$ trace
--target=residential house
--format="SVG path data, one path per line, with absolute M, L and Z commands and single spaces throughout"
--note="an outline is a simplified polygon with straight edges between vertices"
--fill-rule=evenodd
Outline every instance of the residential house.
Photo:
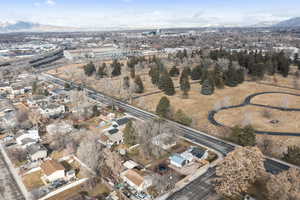
M 70 101 L 70 92 L 66 90 L 58 88 L 52 90 L 51 89 L 50 94 L 52 94 L 51 100 L 52 99 L 56 101 L 56 102 L 65 103 L 69 103 Z
M 153 144 L 162 148 L 165 150 L 167 150 L 176 145 L 177 144 L 176 139 L 173 134 L 162 133 L 162 134 L 156 136 L 152 138 L 152 144 Z
M 13 128 L 17 126 L 18 122 L 18 120 L 16 116 L 16 112 L 14 111 L 9 110 L 9 112 L 5 112 L 4 116 L 3 116 L 0 118 L 1 122 L 1 126 L 7 128 Z
M 102 112 L 100 116 L 100 117 L 102 120 L 110 122 L 111 121 L 114 119 L 115 119 L 115 114 L 113 113 L 108 113 Z
M 169 158 L 170 162 L 170 164 L 175 166 L 176 167 L 181 168 L 185 166 L 188 162 L 188 161 L 179 154 L 175 154 L 173 155 Z
M 208 155 L 208 151 L 204 149 L 197 147 L 192 147 L 185 151 L 186 152 L 181 153 L 182 158 L 183 157 L 190 162 L 192 162 L 194 160 L 202 160 L 206 159 Z
M 150 187 L 152 184 L 152 179 L 151 177 L 147 175 L 143 175 L 143 173 L 137 170 L 129 169 L 121 173 L 121 177 L 123 181 L 127 183 L 132 187 L 139 192 L 143 191 Z
M 118 145 L 122 143 L 123 143 L 123 132 L 118 130 L 119 129 L 113 128 L 108 129 L 104 130 L 101 135 L 99 140 L 98 141 L 102 144 L 109 148 L 110 148 L 114 145 Z
M 206 159 L 208 155 L 208 151 L 198 147 L 192 147 L 187 150 L 183 152 L 180 154 L 176 154 L 172 155 L 169 159 L 170 160 L 170 164 L 180 168 L 184 167 L 187 164 L 196 161 L 198 161 Z
M 40 105 L 38 104 L 44 101 L 46 101 L 47 97 L 43 95 L 36 95 L 32 96 L 33 97 L 27 99 L 27 104 L 31 107 L 36 106 Z
M 133 169 L 139 166 L 139 164 L 131 160 L 129 160 L 124 163 L 123 164 L 124 167 L 128 169 Z
M 47 157 L 47 149 L 41 144 L 36 143 L 31 145 L 26 148 L 28 155 L 28 156 L 31 161 L 35 161 L 39 160 L 44 159 Z
M 57 161 L 50 159 L 45 161 L 41 164 L 42 173 L 43 172 L 44 174 L 42 178 L 46 181 L 49 182 L 52 182 L 56 180 L 65 179 L 65 169 L 62 164 L 61 164 Z
M 127 123 L 128 123 L 130 119 L 128 117 L 124 117 L 122 118 L 118 118 L 120 119 L 113 120 L 112 125 L 113 126 L 115 127 L 119 127 L 122 128 L 120 127 L 124 128 Z
M 39 106 L 39 110 L 42 116 L 45 117 L 50 117 L 57 116 L 61 114 L 65 113 L 65 107 L 64 105 L 51 103 L 50 104 L 46 103 L 41 103 Z
M 25 87 L 23 85 L 19 84 L 13 84 L 11 85 L 10 94 L 14 97 L 18 95 L 21 95 L 25 93 Z
M 34 129 L 32 130 L 25 131 L 23 130 L 18 131 L 15 137 L 16 137 L 16 143 L 23 146 L 24 147 L 26 147 L 30 145 L 39 141 L 40 139 L 39 133 L 38 130 Z
M 119 200 L 119 199 L 118 195 L 116 191 L 114 191 L 110 193 L 105 199 L 106 200 Z

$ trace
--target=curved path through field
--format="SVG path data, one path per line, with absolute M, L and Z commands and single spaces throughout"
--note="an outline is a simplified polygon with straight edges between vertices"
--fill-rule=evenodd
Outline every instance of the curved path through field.
M 213 125 L 221 127 L 225 127 L 225 125 L 219 122 L 215 119 L 215 116 L 219 111 L 226 110 L 243 107 L 249 105 L 267 108 L 273 109 L 290 112 L 291 111 L 298 111 L 300 115 L 300 108 L 287 108 L 275 106 L 264 105 L 252 103 L 251 102 L 252 99 L 257 96 L 267 94 L 284 94 L 288 95 L 299 96 L 300 98 L 300 94 L 296 94 L 287 92 L 259 92 L 261 93 L 257 93 L 247 96 L 249 97 L 246 97 L 243 103 L 238 105 L 229 106 L 223 107 L 217 110 L 213 110 L 209 112 L 208 119 Z M 296 136 L 300 137 L 300 133 L 280 132 L 263 131 L 255 130 L 256 134 L 274 135 L 279 136 Z

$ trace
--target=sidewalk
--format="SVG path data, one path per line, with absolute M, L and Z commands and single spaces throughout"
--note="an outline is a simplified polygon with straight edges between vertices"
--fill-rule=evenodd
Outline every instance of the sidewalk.
M 8 167 L 8 168 L 17 184 L 21 192 L 25 198 L 27 200 L 32 200 L 32 198 L 30 194 L 27 190 L 25 186 L 22 181 L 21 177 L 18 174 L 16 170 L 13 166 L 13 165 L 8 156 L 6 152 L 1 143 L 0 144 L 0 150 Z

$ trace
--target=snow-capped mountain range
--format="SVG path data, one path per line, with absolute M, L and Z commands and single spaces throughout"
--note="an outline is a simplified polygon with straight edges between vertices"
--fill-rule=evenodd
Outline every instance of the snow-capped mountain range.
M 67 27 L 59 26 L 47 25 L 36 23 L 25 21 L 0 21 L 0 33 L 17 32 L 56 32 L 79 31 L 87 31 L 94 30 L 92 31 L 101 30 L 125 30 L 149 28 L 154 28 L 152 27 L 143 27 L 137 26 L 139 27 L 125 26 L 112 27 L 92 28 L 83 28 Z M 276 21 L 263 21 L 254 25 L 250 26 L 251 27 L 300 27 L 300 17 L 296 18 L 291 18 L 291 19 L 280 22 Z M 217 24 L 213 24 L 197 25 L 195 24 L 191 27 L 210 27 L 214 28 L 223 27 L 245 27 L 241 25 L 219 24 L 215 23 Z
M 6 22 L 0 21 L 0 32 L 42 32 L 61 31 L 69 31 L 76 30 L 75 28 L 65 27 L 48 25 L 44 25 L 42 24 L 24 21 L 16 21 Z

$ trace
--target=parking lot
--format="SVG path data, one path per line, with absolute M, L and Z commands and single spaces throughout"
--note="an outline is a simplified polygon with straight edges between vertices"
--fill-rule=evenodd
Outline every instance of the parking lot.
M 6 200 L 25 200 L 25 199 L 21 193 L 17 185 L 9 171 L 7 166 L 4 161 L 3 155 L 0 152 L 0 199 L 4 198 Z
M 220 197 L 217 196 L 213 188 L 212 180 L 215 178 L 215 169 L 211 168 L 206 173 L 187 185 L 187 186 L 170 196 L 167 200 L 209 200 L 207 199 L 214 200 L 219 200 Z

